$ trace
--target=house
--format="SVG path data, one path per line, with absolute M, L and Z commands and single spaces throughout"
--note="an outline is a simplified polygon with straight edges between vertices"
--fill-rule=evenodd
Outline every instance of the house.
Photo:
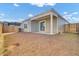
M 27 32 L 39 33 L 46 34 L 55 34 L 64 32 L 64 24 L 68 24 L 69 22 L 66 20 L 54 10 L 50 10 L 46 12 L 45 12 L 30 18 L 28 20 L 24 20 L 21 25 L 21 27 L 22 31 Z

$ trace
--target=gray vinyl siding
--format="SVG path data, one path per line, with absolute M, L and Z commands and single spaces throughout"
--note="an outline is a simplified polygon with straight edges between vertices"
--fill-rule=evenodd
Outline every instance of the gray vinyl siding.
M 38 21 L 32 21 L 31 24 L 31 32 L 39 32 L 39 25 Z
M 69 23 L 60 17 L 58 19 L 58 32 L 64 32 L 64 25 Z
M 27 22 L 23 22 L 20 27 L 21 27 L 22 31 L 26 32 L 30 32 L 30 25 L 29 21 L 25 21 Z M 27 28 L 24 28 L 24 24 L 28 25 L 27 26 Z

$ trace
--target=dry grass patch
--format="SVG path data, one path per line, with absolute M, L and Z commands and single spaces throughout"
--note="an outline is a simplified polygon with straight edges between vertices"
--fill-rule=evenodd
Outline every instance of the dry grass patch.
M 18 56 L 22 55 L 20 56 L 24 55 L 22 56 L 29 55 L 43 55 L 41 56 L 46 55 L 44 56 L 49 55 L 49 56 L 54 55 L 79 55 L 79 38 L 78 34 L 76 35 L 77 34 L 72 34 L 66 33 L 58 35 L 46 35 L 31 33 L 17 33 L 13 34 L 5 36 L 5 40 L 7 41 L 6 45 L 11 45 L 15 43 L 19 43 L 20 45 L 20 46 L 15 48 L 13 52 L 8 55 L 14 55 L 12 56 L 17 55 L 17 56 L 20 55 Z

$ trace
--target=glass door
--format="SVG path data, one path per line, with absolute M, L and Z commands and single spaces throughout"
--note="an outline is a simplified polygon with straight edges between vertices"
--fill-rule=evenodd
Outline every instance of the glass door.
M 43 30 L 44 32 L 46 28 L 46 24 L 45 21 L 42 21 L 39 23 L 40 27 L 39 25 L 39 30 L 43 32 Z

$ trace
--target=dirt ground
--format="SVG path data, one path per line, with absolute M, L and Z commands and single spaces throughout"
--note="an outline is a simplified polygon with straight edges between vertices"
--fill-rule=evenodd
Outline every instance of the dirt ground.
M 7 43 L 5 44 L 7 45 L 11 45 L 15 43 L 19 43 L 21 45 L 17 47 L 12 51 L 12 52 L 7 55 L 12 56 L 64 56 L 62 55 L 68 56 L 69 54 L 69 56 L 73 55 L 76 56 L 74 55 L 79 56 L 79 34 L 72 34 L 68 33 L 53 35 L 46 35 L 34 33 L 26 33 L 20 32 L 22 33 L 16 33 L 5 36 L 5 39 Z

